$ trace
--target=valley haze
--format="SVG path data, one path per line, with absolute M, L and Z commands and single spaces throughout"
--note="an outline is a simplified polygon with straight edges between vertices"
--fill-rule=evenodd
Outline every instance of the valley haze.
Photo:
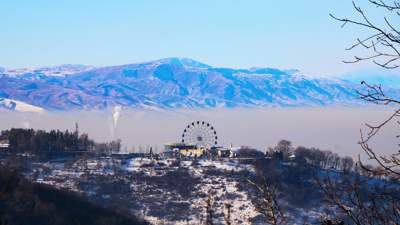
M 65 112 L 59 111 L 55 112 L 47 111 L 39 113 L 24 113 L 6 110 L 2 110 L 0 114 L 0 129 L 2 130 L 14 127 L 41 129 L 67 129 L 71 131 L 75 129 L 75 121 L 79 124 L 80 131 L 87 133 L 97 141 L 108 141 L 119 138 L 123 141 L 122 151 L 138 151 L 140 145 L 144 149 L 151 146 L 157 151 L 163 151 L 163 144 L 173 142 L 179 142 L 184 128 L 190 122 L 198 120 L 204 120 L 213 124 L 217 131 L 219 139 L 219 145 L 228 146 L 232 144 L 236 146 L 251 146 L 263 151 L 268 147 L 273 146 L 281 139 L 288 139 L 296 146 L 300 145 L 310 147 L 314 147 L 335 152 L 343 156 L 349 156 L 356 158 L 364 155 L 358 143 L 360 136 L 359 129 L 364 129 L 366 122 L 375 123 L 391 113 L 390 108 L 386 109 L 371 107 L 321 107 L 281 108 L 262 107 L 258 108 L 244 108 L 226 109 L 222 108 L 210 109 L 178 109 L 174 110 L 132 109 L 122 109 L 114 131 L 114 109 L 89 111 L 71 111 Z M 396 137 L 398 128 L 396 124 L 389 124 L 387 128 L 372 142 L 370 146 L 379 146 L 379 153 L 389 154 L 396 150 Z

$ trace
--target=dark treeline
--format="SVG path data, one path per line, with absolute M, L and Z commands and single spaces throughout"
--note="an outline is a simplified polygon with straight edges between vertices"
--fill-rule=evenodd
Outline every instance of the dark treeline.
M 47 153 L 87 151 L 92 149 L 94 145 L 94 141 L 90 140 L 87 134 L 83 134 L 79 135 L 78 132 L 70 132 L 67 130 L 63 132 L 58 130 L 52 130 L 49 132 L 43 130 L 23 129 L 16 129 L 14 128 L 9 130 L 3 131 L 1 133 L 0 139 L 7 139 L 10 145 L 8 150 L 15 153 L 32 153 L 34 154 Z
M 10 145 L 7 151 L 10 153 L 28 153 L 37 155 L 50 157 L 55 156 L 60 156 L 68 154 L 79 154 L 87 152 L 92 152 L 102 154 L 108 154 L 120 151 L 120 140 L 107 143 L 96 143 L 85 134 L 80 134 L 77 130 L 73 132 L 67 131 L 53 130 L 49 131 L 28 129 L 13 128 L 9 130 L 2 131 L 0 135 L 0 140 L 8 140 Z
M 300 146 L 295 149 L 294 153 L 297 158 L 306 160 L 310 164 L 317 166 L 323 169 L 333 169 L 348 172 L 354 169 L 354 162 L 352 158 L 347 156 L 345 157 L 341 157 L 336 153 L 329 151 L 323 151 L 319 149 L 315 148 L 308 148 Z
M 352 158 L 347 156 L 343 157 L 339 156 L 338 154 L 333 152 L 312 147 L 310 148 L 301 146 L 293 147 L 291 142 L 287 140 L 282 140 L 274 147 L 269 149 L 266 153 L 268 155 L 275 158 L 278 158 L 284 161 L 289 161 L 294 160 L 298 163 L 307 163 L 313 166 L 318 167 L 322 169 L 332 169 L 342 171 L 350 171 L 354 169 L 355 164 Z

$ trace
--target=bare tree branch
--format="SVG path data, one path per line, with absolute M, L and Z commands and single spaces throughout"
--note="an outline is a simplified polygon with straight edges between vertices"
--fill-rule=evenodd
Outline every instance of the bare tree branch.
M 345 50 L 352 50 L 358 47 L 361 47 L 371 52 L 368 56 L 354 56 L 354 60 L 345 60 L 344 63 L 356 63 L 362 61 L 372 60 L 374 64 L 387 69 L 394 69 L 400 66 L 397 62 L 400 60 L 400 53 L 398 50 L 400 46 L 400 30 L 395 27 L 389 20 L 387 17 L 383 17 L 386 26 L 379 26 L 371 21 L 361 7 L 357 6 L 356 2 L 352 0 L 353 7 L 361 19 L 360 20 L 356 20 L 345 18 L 340 18 L 332 14 L 329 15 L 334 19 L 342 23 L 342 28 L 348 24 L 352 24 L 366 29 L 372 32 L 372 34 L 365 38 L 357 38 L 355 43 Z M 368 0 L 370 3 L 378 8 L 384 8 L 392 12 L 395 11 L 397 15 L 400 15 L 400 4 L 396 1 L 392 4 L 388 4 L 382 0 Z
M 259 193 L 260 193 L 262 197 L 260 206 L 257 208 L 259 208 L 259 212 L 265 216 L 267 220 L 268 223 L 272 225 L 279 225 L 286 224 L 286 219 L 283 213 L 280 208 L 276 198 L 276 188 L 273 186 L 269 185 L 265 178 L 263 176 L 262 181 L 262 183 L 257 183 L 247 178 L 247 182 L 257 189 Z

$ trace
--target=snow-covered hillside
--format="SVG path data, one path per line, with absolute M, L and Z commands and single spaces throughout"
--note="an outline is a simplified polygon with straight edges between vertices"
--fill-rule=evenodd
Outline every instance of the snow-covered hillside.
M 265 224 L 265 219 L 257 208 L 257 196 L 249 183 L 244 178 L 252 176 L 255 172 L 252 165 L 239 163 L 234 160 L 211 161 L 207 160 L 192 161 L 165 159 L 158 160 L 146 158 L 135 158 L 124 160 L 108 157 L 93 159 L 78 159 L 73 164 L 58 162 L 49 162 L 33 169 L 30 179 L 60 188 L 87 194 L 95 202 L 115 207 L 128 209 L 136 214 L 141 215 L 148 221 L 155 225 L 167 224 L 171 225 L 202 224 L 205 220 L 207 201 L 211 196 L 215 224 L 225 224 L 224 218 L 227 214 L 227 204 L 231 206 L 230 211 L 230 218 L 233 224 L 256 225 Z M 289 207 L 287 218 L 290 224 L 302 224 L 305 215 L 312 221 L 318 221 L 324 214 L 324 204 L 317 207 L 300 208 Z
M 67 75 L 74 74 L 94 69 L 95 68 L 91 66 L 77 65 L 64 64 L 66 65 L 55 66 L 53 67 L 43 67 L 35 68 L 35 67 L 16 69 L 12 69 L 0 68 L 0 74 L 2 73 L 3 74 L 12 77 L 18 77 L 28 79 L 39 79 L 48 76 L 63 77 Z

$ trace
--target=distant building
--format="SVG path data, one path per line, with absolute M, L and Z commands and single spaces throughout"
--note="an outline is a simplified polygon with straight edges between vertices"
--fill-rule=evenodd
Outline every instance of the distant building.
M 296 155 L 292 153 L 292 154 L 289 155 L 288 158 L 291 162 L 292 161 L 296 160 Z
M 9 140 L 0 140 L 0 149 L 4 149 L 9 148 L 10 144 L 9 145 Z
M 237 150 L 232 148 L 220 147 L 214 147 L 210 149 L 214 154 L 215 155 L 222 158 L 232 158 L 237 157 Z
M 164 154 L 165 156 L 176 157 L 185 157 L 196 158 L 201 157 L 205 155 L 205 149 L 201 148 L 199 148 L 195 145 L 190 144 L 178 143 L 174 143 L 172 144 L 168 144 L 164 145 L 165 149 Z

